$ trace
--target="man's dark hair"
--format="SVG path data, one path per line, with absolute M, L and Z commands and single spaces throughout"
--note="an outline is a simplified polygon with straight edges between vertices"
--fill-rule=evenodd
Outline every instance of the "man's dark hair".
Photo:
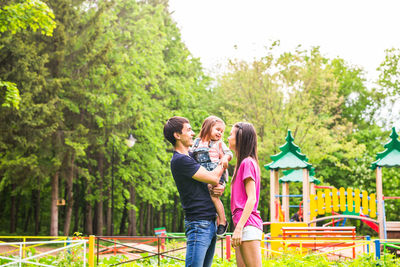
M 182 132 L 183 126 L 185 123 L 189 123 L 189 120 L 183 117 L 175 116 L 169 119 L 164 126 L 164 136 L 175 148 L 176 140 L 173 134 L 176 132 L 181 134 Z

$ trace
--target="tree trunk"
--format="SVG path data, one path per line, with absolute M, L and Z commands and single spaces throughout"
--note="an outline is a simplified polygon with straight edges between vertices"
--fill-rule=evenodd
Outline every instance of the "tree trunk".
M 13 193 L 15 192 L 16 188 L 16 184 L 12 184 L 11 186 L 12 188 L 11 195 L 11 199 L 10 216 L 10 233 L 15 233 L 16 231 L 16 197 Z
M 82 215 L 83 219 L 82 228 L 83 234 L 87 234 L 87 214 L 86 205 L 87 205 L 85 200 L 81 199 L 84 201 L 82 207 Z
M 5 203 L 5 199 L 7 199 L 6 192 L 6 190 L 4 190 L 8 188 L 3 188 L 5 189 L 1 191 L 0 192 L 0 203 Z M 6 205 L 0 205 L 0 218 L 3 218 L 3 215 Z M 0 184 L 2 179 L 0 177 Z
M 21 206 L 20 208 L 21 204 L 21 201 L 24 200 L 20 197 L 18 197 L 16 201 L 16 216 L 15 218 L 16 232 L 18 228 L 18 224 L 19 214 L 21 213 L 19 213 Z
M 85 230 L 87 235 L 93 235 L 93 222 L 92 207 L 91 203 L 88 201 L 86 201 L 85 211 L 86 209 L 85 216 L 85 223 L 86 225 Z M 89 187 L 88 194 L 91 194 L 91 191 Z
M 93 230 L 93 217 L 92 213 L 93 211 L 92 207 L 92 203 L 88 200 L 85 199 L 84 214 L 85 218 L 84 223 L 85 227 L 84 228 L 87 235 L 93 235 L 94 231 Z M 88 197 L 92 195 L 92 187 L 90 186 L 90 182 L 87 180 L 85 180 L 85 186 L 87 193 Z M 90 174 L 94 175 L 90 164 L 88 164 L 88 169 Z M 88 157 L 88 161 L 90 162 L 89 159 Z
M 175 207 L 178 207 L 178 197 L 176 194 L 174 197 L 174 206 L 175 208 L 173 209 L 172 220 L 172 232 L 176 232 L 177 230 L 177 219 L 176 221 L 177 213 L 177 208 Z
M 74 193 L 75 191 L 74 198 L 74 208 L 73 206 L 74 213 L 73 211 L 74 219 L 74 224 L 73 231 L 74 233 L 79 231 L 80 227 L 79 226 L 80 217 L 79 210 L 80 204 L 78 203 L 82 203 L 83 199 L 81 199 L 81 195 L 82 196 L 80 187 L 77 183 L 73 185 L 74 189 Z
M 146 222 L 147 220 L 146 227 L 146 235 L 149 236 L 151 235 L 151 229 L 150 231 L 151 223 L 151 208 L 152 208 L 150 203 L 148 201 L 147 204 L 147 215 Z
M 95 217 L 96 225 L 96 235 L 102 236 L 103 234 L 103 202 L 101 198 L 96 204 L 96 214 L 95 212 L 96 219 Z M 103 186 L 102 184 L 103 183 L 99 184 L 99 190 L 102 190 Z M 102 199 L 102 196 L 101 197 Z
M 139 216 L 139 225 L 140 235 L 144 235 L 144 202 L 142 202 L 140 203 Z
M 71 221 L 73 205 L 74 201 L 73 200 L 73 188 L 74 168 L 75 154 L 76 153 L 72 152 L 70 164 L 69 174 L 67 175 L 66 184 L 66 205 L 67 203 L 66 212 L 64 227 L 64 236 L 69 236 L 70 232 Z
M 58 191 L 59 185 L 58 187 L 59 175 L 59 171 L 57 171 L 54 175 L 51 180 L 51 212 L 50 231 L 50 235 L 53 236 L 58 236 L 58 208 L 57 204 L 58 196 Z
M 135 187 L 132 185 L 129 186 L 130 197 L 130 201 L 131 207 L 129 210 L 129 218 L 128 235 L 131 236 L 135 236 L 137 235 L 136 222 L 136 211 L 134 207 L 136 206 L 136 194 Z M 142 217 L 140 220 L 140 223 L 142 223 Z M 142 228 L 140 233 L 142 234 Z
M 179 221 L 179 232 L 184 232 L 184 213 L 183 209 L 180 209 L 179 214 L 180 212 Z
M 166 222 L 166 204 L 163 204 L 161 209 L 162 217 L 162 226 L 167 227 Z
M 26 215 L 27 213 L 24 225 L 23 231 L 25 234 L 28 230 L 29 223 L 32 212 L 32 206 L 28 204 L 28 208 L 27 206 L 28 212 L 27 211 Z M 31 200 L 33 200 L 33 194 L 32 192 Z M 33 201 L 30 203 L 34 203 Z
M 35 196 L 35 200 L 36 204 L 34 206 L 34 211 L 35 227 L 34 231 L 35 235 L 38 235 L 40 231 L 40 215 L 41 201 L 40 190 L 34 190 Z
M 152 226 L 154 226 L 153 229 L 156 227 L 160 227 L 162 226 L 161 224 L 161 220 L 162 216 L 160 208 L 156 208 L 158 209 L 154 209 L 155 213 L 155 216 L 153 216 L 154 220 L 152 221 L 155 221 L 155 225 Z
M 125 231 L 125 228 L 126 220 L 128 216 L 127 205 L 128 201 L 125 197 L 124 206 L 124 207 L 122 216 L 120 224 L 119 233 L 119 235 L 124 235 Z M 128 231 L 128 235 L 133 235 L 133 234 L 129 232 L 129 228 L 130 224 L 129 222 Z
M 99 178 L 98 185 L 99 195 L 99 199 L 97 203 L 97 221 L 96 234 L 102 236 L 103 234 L 103 188 L 104 168 L 104 156 L 101 152 L 99 155 L 98 162 L 98 168 L 100 176 Z
M 106 232 L 108 236 L 109 236 L 113 235 L 114 229 L 111 228 L 113 228 L 112 219 L 113 221 L 112 210 L 112 206 L 111 208 L 112 202 L 111 191 L 109 188 L 107 191 L 108 200 L 107 203 L 106 221 Z
M 98 221 L 98 217 L 97 212 L 98 214 L 98 210 L 97 208 L 98 204 L 97 201 L 94 205 L 93 210 L 93 233 L 97 234 Z
M 153 235 L 154 227 L 154 220 L 155 222 L 154 217 L 155 209 L 151 204 L 150 211 L 150 223 L 151 223 L 149 235 Z

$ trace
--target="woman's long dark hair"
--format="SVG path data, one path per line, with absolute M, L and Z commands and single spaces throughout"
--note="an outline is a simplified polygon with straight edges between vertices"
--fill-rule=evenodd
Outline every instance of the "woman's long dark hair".
M 238 122 L 233 126 L 237 129 L 236 134 L 236 148 L 235 146 L 237 160 L 234 177 L 233 176 L 232 183 L 235 180 L 237 173 L 239 167 L 241 163 L 245 158 L 250 157 L 256 161 L 258 167 L 257 144 L 257 135 L 253 125 L 250 123 L 242 122 Z

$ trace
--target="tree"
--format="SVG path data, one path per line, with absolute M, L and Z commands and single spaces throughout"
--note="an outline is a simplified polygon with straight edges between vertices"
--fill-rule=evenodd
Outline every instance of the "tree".
M 70 234 L 72 228 L 90 234 L 103 234 L 104 227 L 110 234 L 113 225 L 132 234 L 136 234 L 137 216 L 147 223 L 145 230 L 140 224 L 140 234 L 151 234 L 151 226 L 161 223 L 156 211 L 163 213 L 163 222 L 169 226 L 176 219 L 178 228 L 183 228 L 182 212 L 178 212 L 176 217 L 170 216 L 176 208 L 177 194 L 169 169 L 170 147 L 164 140 L 162 130 L 165 120 L 172 115 L 190 116 L 194 126 L 198 127 L 208 112 L 205 104 L 211 93 L 206 89 L 210 81 L 203 73 L 198 59 L 193 59 L 181 39 L 179 31 L 164 4 L 129 1 L 75 1 L 65 0 L 50 3 L 58 26 L 50 39 L 27 31 L 1 37 L 3 71 L 0 77 L 18 81 L 24 85 L 21 90 L 23 106 L 16 112 L 2 108 L 0 118 L 13 126 L 6 129 L 0 138 L 0 190 L 15 201 L 4 210 L 1 225 L 11 222 L 6 215 L 13 214 L 13 226 L 18 232 L 23 210 L 27 211 L 23 222 L 30 221 L 32 207 L 27 200 L 42 198 L 40 211 L 41 221 L 51 221 L 42 230 L 58 236 L 60 224 L 65 235 Z M 123 144 L 128 134 L 132 134 L 139 140 L 133 149 L 129 149 Z M 66 206 L 57 206 L 58 199 L 65 199 Z M 28 203 L 19 208 L 18 196 L 22 196 L 21 203 Z M 111 212 L 111 202 L 115 202 L 115 213 Z
M 384 61 L 379 65 L 378 71 L 380 72 L 378 80 L 378 84 L 377 95 L 381 100 L 383 105 L 379 105 L 381 106 L 380 113 L 378 117 L 384 124 L 388 129 L 397 121 L 400 119 L 398 112 L 392 112 L 398 110 L 398 106 L 400 102 L 399 93 L 400 95 L 400 49 L 393 48 L 385 51 L 386 55 Z
M 45 3 L 39 0 L 36 1 L 32 0 L 25 0 L 21 3 L 12 4 L 1 6 L 0 9 L 0 34 L 8 33 L 13 35 L 29 28 L 35 33 L 39 28 L 42 35 L 52 36 L 52 33 L 56 25 L 54 19 L 54 14 Z M 0 80 L 0 87 L 5 89 L 3 107 L 14 107 L 18 109 L 21 100 L 17 86 L 14 82 Z
M 345 100 L 352 92 L 349 88 L 343 89 L 343 84 L 349 83 L 352 76 L 356 81 L 361 83 L 360 88 L 355 86 L 354 90 L 363 92 L 362 78 L 342 61 L 338 59 L 332 60 L 323 57 L 320 53 L 318 48 L 312 48 L 309 52 L 298 47 L 295 51 L 282 53 L 276 57 L 274 50 L 278 44 L 274 43 L 266 56 L 250 63 L 242 61 L 231 61 L 229 71 L 221 76 L 216 89 L 217 98 L 221 100 L 218 104 L 221 116 L 226 118 L 228 125 L 241 120 L 252 122 L 257 130 L 259 141 L 258 147 L 260 162 L 269 163 L 269 155 L 276 154 L 278 148 L 282 143 L 288 129 L 292 130 L 295 141 L 309 158 L 309 162 L 316 167 L 317 176 L 328 182 L 344 182 L 337 180 L 335 174 L 341 169 L 348 168 L 343 162 L 345 159 L 350 160 L 362 154 L 365 150 L 365 146 L 356 142 L 351 136 L 354 126 L 347 118 L 344 112 Z M 264 174 L 262 180 L 263 194 L 267 195 L 269 176 Z M 330 168 L 324 173 L 327 162 L 331 167 L 335 165 L 337 170 Z M 366 104 L 358 109 L 365 108 Z

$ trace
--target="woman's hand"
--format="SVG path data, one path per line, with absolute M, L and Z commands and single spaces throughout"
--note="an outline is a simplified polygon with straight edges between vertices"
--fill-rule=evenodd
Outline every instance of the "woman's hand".
M 232 235 L 232 247 L 236 248 L 237 247 L 241 245 L 242 239 L 242 232 L 243 228 L 238 226 L 236 226 L 234 231 Z

